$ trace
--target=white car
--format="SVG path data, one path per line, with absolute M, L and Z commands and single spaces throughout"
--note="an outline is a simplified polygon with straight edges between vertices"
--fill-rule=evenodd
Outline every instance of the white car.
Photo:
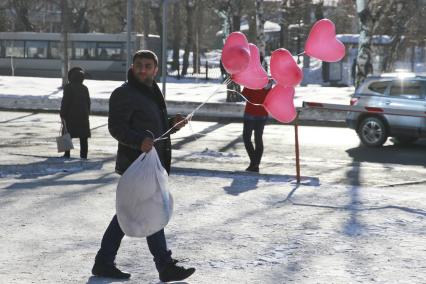
M 423 112 L 426 116 L 426 76 L 423 76 L 410 73 L 391 73 L 378 76 L 370 76 L 360 85 L 351 99 L 351 105 L 386 108 L 409 111 Z M 426 137 L 426 117 L 422 117 L 380 114 L 381 113 L 369 113 L 349 112 L 346 119 L 346 122 L 349 128 L 355 129 L 362 143 L 367 146 L 372 147 L 382 146 L 386 141 L 388 137 L 395 137 L 399 143 L 411 143 L 421 137 Z

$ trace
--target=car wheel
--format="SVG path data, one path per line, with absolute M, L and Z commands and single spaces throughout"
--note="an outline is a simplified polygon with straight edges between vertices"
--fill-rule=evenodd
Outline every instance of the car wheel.
M 394 137 L 394 139 L 392 139 L 394 143 L 394 144 L 403 145 L 408 145 L 415 142 L 418 138 L 416 137 Z
M 387 130 L 385 125 L 381 119 L 374 117 L 368 117 L 363 119 L 359 125 L 357 132 L 360 139 L 363 144 L 369 147 L 378 147 L 383 145 L 387 139 Z

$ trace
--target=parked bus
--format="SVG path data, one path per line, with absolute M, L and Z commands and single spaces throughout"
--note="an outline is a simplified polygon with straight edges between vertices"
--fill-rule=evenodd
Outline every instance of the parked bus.
M 56 33 L 14 32 L 0 32 L 0 75 L 30 76 L 47 77 L 61 77 L 62 59 L 63 55 L 62 46 L 63 48 L 62 34 Z M 126 43 L 127 37 L 126 33 L 115 34 L 93 33 L 79 34 L 81 33 L 70 33 L 68 45 L 69 67 L 80 66 L 87 72 L 89 78 L 93 79 L 114 80 L 125 80 L 126 69 L 127 47 Z M 131 38 L 131 48 L 132 52 L 139 49 L 150 49 L 155 51 L 159 56 L 161 53 L 161 42 L 159 36 L 150 35 L 146 44 L 143 35 L 132 33 Z

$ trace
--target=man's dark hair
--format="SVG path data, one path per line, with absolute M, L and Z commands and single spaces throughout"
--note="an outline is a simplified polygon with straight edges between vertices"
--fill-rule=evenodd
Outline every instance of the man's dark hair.
M 158 59 L 157 55 L 153 52 L 149 50 L 140 50 L 136 52 L 133 57 L 133 63 L 135 62 L 136 58 L 143 58 L 150 59 L 154 60 L 155 66 L 158 66 Z

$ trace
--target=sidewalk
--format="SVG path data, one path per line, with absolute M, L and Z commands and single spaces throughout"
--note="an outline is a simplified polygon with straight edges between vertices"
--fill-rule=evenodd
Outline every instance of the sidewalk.
M 186 114 L 191 112 L 200 104 L 214 94 L 204 106 L 195 114 L 194 119 L 214 120 L 219 119 L 232 119 L 237 120 L 243 118 L 244 102 L 238 103 L 226 103 L 226 87 L 218 83 L 200 81 L 196 83 L 185 80 L 180 81 L 171 79 L 166 88 L 166 100 L 170 114 L 182 113 Z M 60 107 L 60 103 L 62 96 L 62 90 L 58 87 L 62 84 L 60 78 L 16 77 L 0 76 L 0 109 L 57 111 Z M 322 87 L 318 85 L 309 85 L 305 87 L 296 87 L 295 106 L 300 108 L 303 101 L 311 101 L 327 103 L 343 104 L 347 105 L 354 90 L 353 87 Z M 86 80 L 85 84 L 89 88 L 92 104 L 92 113 L 104 115 L 108 112 L 108 100 L 112 91 L 123 83 L 119 81 L 106 81 Z M 301 113 L 300 118 L 301 122 L 307 121 L 311 124 L 333 122 L 344 124 L 346 114 L 341 112 L 308 110 Z

